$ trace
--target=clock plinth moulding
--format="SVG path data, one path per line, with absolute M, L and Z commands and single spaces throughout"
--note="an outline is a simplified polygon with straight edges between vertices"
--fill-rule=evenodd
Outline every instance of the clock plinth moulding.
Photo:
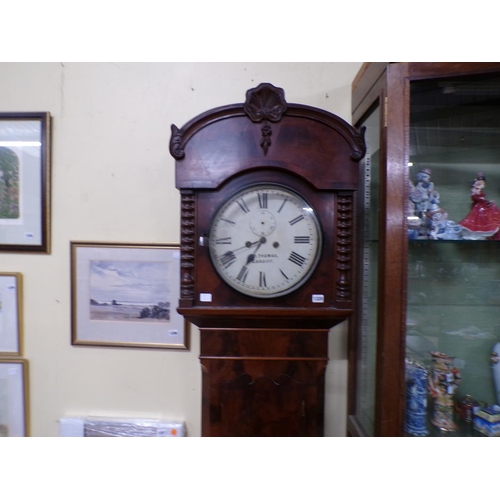
M 170 152 L 176 160 L 176 184 L 181 196 L 181 288 L 178 312 L 200 328 L 203 374 L 202 435 L 322 435 L 324 372 L 327 361 L 327 336 L 330 328 L 351 316 L 356 302 L 355 247 L 359 161 L 365 153 L 364 134 L 332 113 L 306 105 L 287 103 L 283 89 L 264 83 L 247 91 L 245 103 L 219 107 L 199 115 L 181 128 L 172 125 Z

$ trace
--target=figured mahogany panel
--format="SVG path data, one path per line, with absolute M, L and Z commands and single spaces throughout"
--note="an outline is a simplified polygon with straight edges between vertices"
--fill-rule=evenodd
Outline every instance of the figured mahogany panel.
M 323 435 L 324 387 L 324 376 L 327 360 L 298 360 L 232 359 L 202 358 L 203 380 L 202 419 L 202 436 L 253 436 L 266 437 L 289 436 L 319 436 Z
M 237 116 L 213 123 L 208 127 L 203 128 L 186 143 L 183 158 L 178 163 L 176 182 L 178 188 L 200 189 L 204 188 L 215 189 L 229 177 L 258 167 L 271 167 L 289 170 L 310 180 L 318 189 L 341 189 L 357 187 L 357 159 L 352 158 L 353 151 L 351 146 L 342 135 L 336 133 L 324 123 L 293 116 L 285 116 L 282 122 L 273 125 L 268 132 L 272 134 L 272 141 L 266 154 L 261 146 L 262 134 L 260 125 L 254 124 L 245 116 Z
M 283 90 L 266 83 L 248 91 L 245 104 L 220 107 L 198 116 L 180 129 L 173 124 L 169 151 L 176 160 L 176 185 L 178 189 L 214 189 L 231 177 L 251 169 L 262 167 L 270 167 L 287 170 L 309 180 L 318 189 L 356 189 L 358 176 L 357 163 L 365 154 L 364 130 L 357 130 L 339 117 L 324 110 L 299 104 L 286 104 Z
M 220 436 L 249 437 L 253 436 L 282 437 L 305 436 L 307 428 L 305 402 L 307 398 L 305 384 L 285 374 L 281 374 L 274 380 L 267 376 L 254 379 L 248 373 L 244 373 L 233 380 L 221 382 L 220 391 Z
M 200 333 L 200 358 L 216 357 L 279 358 L 289 358 L 302 359 L 306 358 L 325 359 L 327 350 L 328 329 L 300 329 L 294 330 L 290 329 L 232 328 L 201 328 Z
M 203 369 L 203 395 L 202 406 L 203 418 L 202 431 L 205 436 L 321 436 L 323 431 L 324 375 L 327 363 L 327 349 L 328 329 L 315 329 L 290 330 L 265 328 L 247 329 L 200 328 L 200 359 Z

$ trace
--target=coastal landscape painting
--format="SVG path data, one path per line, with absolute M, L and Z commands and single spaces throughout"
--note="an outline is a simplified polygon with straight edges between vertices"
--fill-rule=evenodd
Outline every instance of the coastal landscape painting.
M 180 289 L 180 245 L 76 242 L 71 242 L 72 312 L 72 345 L 84 345 L 118 347 L 134 347 L 187 349 L 189 330 L 187 322 L 177 312 Z
M 90 291 L 90 320 L 133 321 L 149 322 L 154 321 L 170 322 L 170 299 L 168 278 L 169 274 L 169 262 L 103 261 L 89 261 Z

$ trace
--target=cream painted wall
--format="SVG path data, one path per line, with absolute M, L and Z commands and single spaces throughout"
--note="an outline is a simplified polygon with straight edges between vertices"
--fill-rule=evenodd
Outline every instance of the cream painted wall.
M 244 101 L 246 90 L 266 81 L 284 88 L 287 101 L 315 106 L 331 111 L 350 122 L 350 85 L 362 63 L 0 63 L 0 111 L 49 111 L 52 116 L 52 251 L 50 256 L 0 252 L 0 271 L 22 272 L 24 287 L 24 355 L 30 366 L 30 419 L 32 437 L 58 436 L 58 420 L 65 416 L 100 415 L 181 419 L 186 421 L 188 436 L 200 436 L 201 380 L 197 329 L 192 327 L 190 351 L 176 351 L 118 348 L 76 347 L 70 345 L 70 241 L 157 243 L 179 243 L 179 196 L 174 184 L 174 161 L 168 151 L 171 123 L 181 127 L 189 120 L 210 108 Z M 341 324 L 331 332 L 326 387 L 325 436 L 344 436 L 346 421 L 346 324 Z

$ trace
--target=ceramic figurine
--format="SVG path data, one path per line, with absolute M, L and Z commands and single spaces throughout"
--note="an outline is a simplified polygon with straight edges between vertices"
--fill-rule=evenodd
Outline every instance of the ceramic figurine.
M 434 426 L 443 431 L 456 431 L 457 427 L 454 421 L 454 403 L 453 398 L 461 379 L 460 371 L 453 364 L 455 358 L 437 351 L 431 351 L 432 365 L 429 377 L 429 390 L 431 397 L 435 399 L 431 422 Z
M 410 191 L 410 200 L 415 206 L 414 215 L 419 218 L 420 222 L 418 230 L 418 238 L 425 239 L 428 237 L 429 225 L 429 220 L 426 214 L 432 208 L 436 209 L 438 207 L 439 195 L 434 188 L 434 184 L 430 181 L 431 175 L 430 169 L 424 168 L 419 171 L 416 176 L 417 182 Z
M 467 393 L 461 400 L 457 402 L 456 407 L 457 413 L 461 420 L 467 423 L 472 423 L 474 413 L 474 409 L 479 407 L 479 402 L 475 400 L 469 395 Z
M 414 189 L 410 194 L 410 198 L 415 204 L 415 213 L 419 218 L 424 219 L 426 213 L 431 207 L 431 200 L 432 198 L 436 199 L 437 194 L 434 188 L 434 184 L 430 181 L 431 173 L 430 169 L 426 168 L 419 171 L 416 176 L 417 182 Z
M 427 427 L 427 408 L 428 386 L 428 371 L 423 365 L 407 359 L 405 360 L 406 368 L 406 397 L 405 418 L 404 431 L 409 434 L 416 436 L 425 436 L 429 434 Z
M 472 205 L 469 214 L 459 223 L 462 227 L 462 235 L 463 239 L 472 240 L 497 239 L 494 235 L 500 230 L 500 210 L 493 201 L 486 200 L 484 191 L 486 184 L 486 180 L 483 173 L 479 172 L 473 182 L 471 188 L 471 193 Z
M 430 220 L 428 235 L 429 239 L 452 240 L 457 240 L 462 238 L 462 226 L 455 222 L 448 219 L 448 213 L 443 209 L 439 208 L 439 209 L 427 212 L 427 216 Z
M 417 177 L 418 183 L 415 187 L 410 181 L 410 193 L 409 198 L 414 211 L 414 218 L 408 217 L 409 235 L 410 239 L 428 239 L 455 240 L 461 239 L 462 227 L 454 221 L 448 220 L 448 213 L 440 207 L 440 197 L 439 192 L 434 189 L 434 184 L 430 181 L 431 171 L 426 168 L 418 172 Z M 409 221 L 413 220 L 413 224 Z
M 417 198 L 415 185 L 409 180 L 408 183 L 408 188 L 409 196 L 408 198 L 406 215 L 408 223 L 408 236 L 410 240 L 417 239 L 419 233 L 419 229 L 422 223 L 421 219 L 416 215 L 416 205 L 412 198 Z

